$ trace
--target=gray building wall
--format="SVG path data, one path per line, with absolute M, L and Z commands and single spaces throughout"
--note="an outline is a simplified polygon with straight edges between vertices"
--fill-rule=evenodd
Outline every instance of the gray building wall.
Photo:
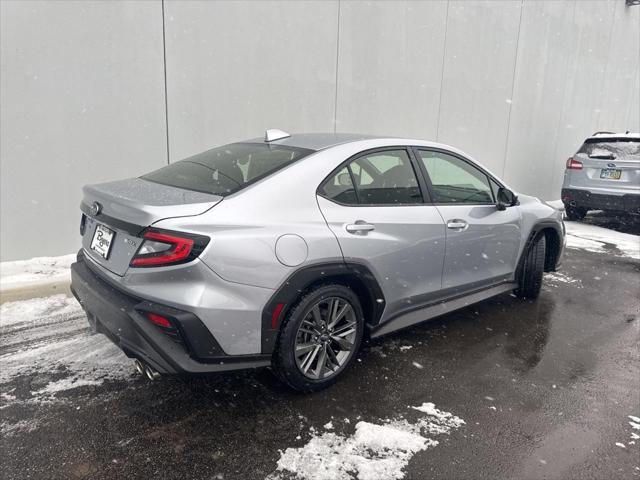
M 597 130 L 640 131 L 640 7 L 626 7 L 624 0 L 402 1 L 213 1 L 28 2 L 0 1 L 0 122 L 1 201 L 0 206 L 0 257 L 5 260 L 69 253 L 77 249 L 81 185 L 137 175 L 219 144 L 261 135 L 267 126 L 293 131 L 348 131 L 432 139 L 458 146 L 488 166 L 518 190 L 550 200 L 558 198 L 564 163 L 585 137 Z

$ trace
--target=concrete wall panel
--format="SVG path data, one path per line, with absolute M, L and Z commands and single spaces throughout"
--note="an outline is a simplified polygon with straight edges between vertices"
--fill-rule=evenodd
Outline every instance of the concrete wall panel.
M 518 57 L 516 66 L 514 92 L 512 101 L 507 148 L 502 168 L 498 171 L 509 184 L 521 191 L 551 199 L 560 197 L 550 190 L 548 181 L 553 171 L 565 165 L 556 158 L 556 145 L 562 114 L 562 106 L 565 94 L 565 78 L 569 61 L 573 54 L 570 42 L 572 32 L 568 27 L 572 22 L 575 5 L 572 1 L 524 2 L 518 45 Z
M 70 253 L 79 247 L 79 206 L 82 185 L 140 174 L 166 163 L 166 142 L 164 117 L 161 4 L 156 2 L 71 2 L 1 1 L 0 6 L 0 55 L 2 64 L 0 81 L 1 237 L 1 259 L 6 260 Z
M 0 258 L 5 260 L 71 253 L 78 245 L 78 205 L 83 184 L 136 175 L 222 143 L 262 135 L 265 128 L 273 127 L 293 131 L 351 131 L 434 139 L 460 147 L 503 176 L 515 189 L 551 200 L 558 199 L 565 159 L 595 130 L 640 130 L 640 7 L 626 7 L 623 0 L 581 0 L 285 1 L 18 1 L 0 1 L 0 178 Z
M 625 6 L 624 2 L 616 2 L 613 7 L 615 10 L 607 58 L 605 63 L 604 80 L 600 95 L 599 112 L 597 124 L 597 130 L 613 131 L 640 131 L 640 107 L 638 77 L 640 73 L 640 7 L 631 8 Z M 628 111 L 627 118 L 623 115 L 623 111 Z
M 387 2 L 342 2 L 340 12 L 340 37 L 337 96 L 338 104 L 336 127 L 338 131 L 347 132 L 351 131 L 398 136 L 414 136 L 418 138 L 436 138 L 447 6 L 446 2 L 391 1 Z
M 243 2 L 229 1 L 199 2 L 167 1 L 165 5 L 169 126 L 171 162 L 220 144 L 262 135 L 266 128 L 278 128 L 289 131 L 333 131 L 334 121 L 338 4 L 334 1 L 294 2 Z
M 602 86 L 605 78 L 604 74 L 610 49 L 610 41 L 615 9 L 616 0 L 577 2 L 570 29 L 571 36 L 568 40 L 571 50 L 565 77 L 565 89 L 564 100 L 561 105 L 562 115 L 558 129 L 555 154 L 556 165 L 547 178 L 546 185 L 540 194 L 547 198 L 555 192 L 560 192 L 563 176 L 563 162 L 578 149 L 586 137 L 598 130 L 597 128 Z
M 476 158 L 489 168 L 498 172 L 502 168 L 511 98 L 521 6 L 519 2 L 465 1 L 450 3 L 448 13 L 441 104 L 437 139 L 442 142 L 457 146 Z

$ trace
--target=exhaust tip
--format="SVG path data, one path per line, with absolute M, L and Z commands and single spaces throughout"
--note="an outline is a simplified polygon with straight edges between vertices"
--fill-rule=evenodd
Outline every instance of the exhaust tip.
M 134 365 L 137 372 L 142 375 L 145 375 L 145 368 L 143 364 L 139 359 L 135 359 L 134 361 Z
M 147 364 L 144 369 L 144 372 L 149 380 L 153 381 L 157 379 L 162 375 Z

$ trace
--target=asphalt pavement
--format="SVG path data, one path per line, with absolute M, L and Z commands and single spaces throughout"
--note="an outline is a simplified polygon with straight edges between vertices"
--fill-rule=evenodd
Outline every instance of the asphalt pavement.
M 403 471 L 404 479 L 619 479 L 640 477 L 640 442 L 632 417 L 640 417 L 640 274 L 640 260 L 578 250 L 566 250 L 562 271 L 546 276 L 543 292 L 537 302 L 523 301 L 507 294 L 366 344 L 353 367 L 340 382 L 328 390 L 307 396 L 289 391 L 266 370 L 191 379 L 164 377 L 152 383 L 133 373 L 133 363 L 124 375 L 69 389 L 54 390 L 46 397 L 34 395 L 53 379 L 65 378 L 64 368 L 54 372 L 36 370 L 9 378 L 1 387 L 0 412 L 2 425 L 0 477 L 4 479 L 50 478 L 92 478 L 239 479 L 296 478 L 295 474 L 275 471 L 283 450 L 303 447 L 327 430 L 349 439 L 358 421 L 380 423 L 407 416 L 407 407 L 429 403 L 464 420 L 464 425 L 436 437 L 438 444 L 411 455 Z M 0 356 L 10 348 L 30 349 L 39 341 L 0 342 Z M 89 335 L 81 318 L 76 318 L 82 335 Z M 73 333 L 70 327 L 56 341 L 60 342 Z M 33 324 L 25 324 L 24 329 L 38 328 Z

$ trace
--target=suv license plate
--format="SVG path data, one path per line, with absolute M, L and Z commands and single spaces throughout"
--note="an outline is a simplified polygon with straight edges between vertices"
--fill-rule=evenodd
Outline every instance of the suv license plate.
M 606 179 L 619 180 L 621 177 L 621 170 L 617 169 L 602 169 L 600 174 L 600 178 L 602 179 Z
M 98 224 L 95 231 L 91 244 L 91 249 L 95 251 L 103 257 L 104 259 L 108 259 L 109 254 L 115 232 L 103 225 Z

